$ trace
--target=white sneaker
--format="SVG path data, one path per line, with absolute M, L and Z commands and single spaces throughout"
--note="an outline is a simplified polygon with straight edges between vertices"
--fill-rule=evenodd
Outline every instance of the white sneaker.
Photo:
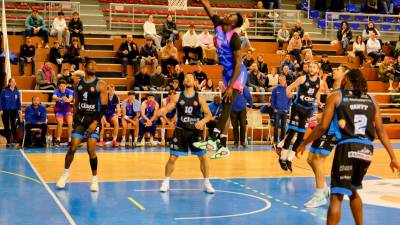
M 66 184 L 66 182 L 67 184 L 69 180 L 69 176 L 64 174 L 65 175 L 62 175 L 58 181 L 57 180 L 56 187 L 60 189 L 64 189 Z
M 307 208 L 316 208 L 327 204 L 327 199 L 323 196 L 321 196 L 314 194 L 312 198 L 306 203 L 303 205 Z
M 141 147 L 145 146 L 145 144 L 144 140 L 136 144 L 137 147 Z
M 204 185 L 204 191 L 209 194 L 213 194 L 215 193 L 215 189 L 213 188 L 211 183 L 209 182 L 205 182 Z
M 121 148 L 122 147 L 125 147 L 126 146 L 126 142 L 125 139 L 122 139 L 120 143 Z
M 187 59 L 185 62 L 185 65 L 188 65 L 189 63 L 189 61 Z
M 283 148 L 284 144 L 284 140 L 283 140 L 277 144 L 278 149 L 279 148 Z
M 169 189 L 169 181 L 166 181 L 164 180 L 161 185 L 160 190 L 160 192 L 167 192 Z
M 98 192 L 99 191 L 99 187 L 98 182 L 97 180 L 92 180 L 90 187 L 90 191 L 94 192 Z

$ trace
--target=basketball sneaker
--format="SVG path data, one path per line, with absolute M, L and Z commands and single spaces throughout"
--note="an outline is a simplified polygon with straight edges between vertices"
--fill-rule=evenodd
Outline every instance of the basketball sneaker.
M 204 185 L 204 191 L 209 194 L 213 194 L 215 193 L 215 189 L 213 188 L 211 183 L 209 182 L 205 182 Z
M 278 157 L 279 164 L 282 170 L 287 171 L 288 169 L 286 162 L 287 161 L 279 158 Z
M 99 141 L 97 144 L 97 146 L 102 147 L 104 147 L 106 143 L 103 141 Z
M 327 204 L 327 198 L 326 200 L 325 196 L 321 196 L 316 194 L 314 194 L 310 200 L 303 205 L 307 208 L 316 208 Z
M 90 187 L 90 191 L 94 192 L 98 192 L 99 190 L 98 180 L 96 179 L 92 179 L 92 181 Z
M 286 160 L 286 164 L 289 171 L 292 172 L 292 161 Z
M 125 147 L 126 145 L 126 140 L 124 139 L 122 139 L 120 143 L 121 148 L 122 147 Z
M 195 142 L 194 141 L 193 146 L 202 150 L 215 151 L 218 149 L 217 143 L 218 142 L 211 139 L 207 140 L 209 141 L 203 141 Z
M 64 174 L 65 175 L 62 175 L 58 181 L 57 180 L 56 187 L 60 189 L 64 189 L 66 184 L 66 182 L 67 184 L 69 180 L 69 176 Z
M 119 147 L 120 145 L 116 140 L 112 142 L 112 147 Z
M 164 180 L 161 185 L 160 190 L 160 192 L 167 192 L 169 189 L 169 181 L 168 180 Z
M 230 154 L 230 152 L 228 148 L 226 147 L 221 147 L 209 158 L 214 159 L 218 159 L 228 157 Z

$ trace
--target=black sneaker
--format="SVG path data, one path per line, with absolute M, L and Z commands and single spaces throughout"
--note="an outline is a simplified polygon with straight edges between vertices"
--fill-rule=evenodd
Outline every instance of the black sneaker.
M 58 140 L 56 140 L 54 144 L 54 147 L 60 147 L 60 141 Z
M 287 171 L 288 169 L 286 162 L 288 161 L 284 160 L 283 160 L 279 158 L 278 160 L 281 168 L 282 170 Z
M 289 172 L 292 172 L 292 162 L 288 160 L 286 160 L 287 169 L 291 171 Z

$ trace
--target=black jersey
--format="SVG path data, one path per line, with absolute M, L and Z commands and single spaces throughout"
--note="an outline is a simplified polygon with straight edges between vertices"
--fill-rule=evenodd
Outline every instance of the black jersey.
M 373 99 L 369 95 L 365 94 L 361 96 L 355 96 L 352 90 L 341 90 L 341 102 L 337 107 L 335 112 L 340 132 L 339 144 L 342 140 L 351 139 L 359 139 L 367 141 L 373 141 L 375 136 L 374 120 L 376 107 Z
M 306 78 L 304 82 L 303 83 L 299 85 L 297 92 L 296 98 L 294 102 L 296 104 L 301 106 L 305 108 L 312 108 L 313 104 L 314 103 L 316 99 L 316 95 L 320 87 L 320 80 L 319 76 L 315 81 L 311 80 L 310 75 L 306 74 Z
M 186 97 L 184 93 L 185 92 L 181 92 L 179 98 L 179 99 L 176 104 L 177 114 L 177 127 L 185 129 L 194 130 L 196 129 L 195 124 L 198 121 L 203 117 L 202 115 L 202 111 L 198 93 L 196 91 L 193 97 Z
M 93 114 L 99 111 L 100 99 L 100 93 L 97 87 L 99 80 L 96 76 L 96 78 L 90 82 L 86 82 L 84 78 L 83 78 L 78 82 L 77 89 L 77 95 L 78 101 L 77 112 L 82 114 Z

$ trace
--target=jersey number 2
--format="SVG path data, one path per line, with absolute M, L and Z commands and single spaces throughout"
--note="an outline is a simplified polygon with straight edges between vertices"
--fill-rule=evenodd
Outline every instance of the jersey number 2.
M 366 116 L 361 114 L 356 114 L 354 117 L 354 134 L 359 135 L 365 135 L 365 132 L 367 124 L 367 120 L 368 120 Z

